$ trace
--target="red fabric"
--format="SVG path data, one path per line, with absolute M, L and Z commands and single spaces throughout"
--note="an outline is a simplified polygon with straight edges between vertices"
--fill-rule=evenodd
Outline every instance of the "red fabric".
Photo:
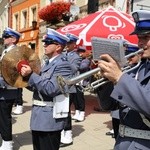
M 26 60 L 22 60 L 18 62 L 17 66 L 17 70 L 20 74 L 22 66 L 23 65 L 29 65 L 28 61 Z
M 78 45 L 86 46 L 87 50 L 91 50 L 92 49 L 91 44 L 91 38 L 94 37 L 98 37 L 112 39 L 124 39 L 130 42 L 131 43 L 136 44 L 138 43 L 138 39 L 136 35 L 134 35 L 130 36 L 129 34 L 134 31 L 134 28 L 135 24 L 131 15 L 127 14 L 126 14 L 115 9 L 115 8 L 111 6 L 106 9 L 96 12 L 85 17 L 67 25 L 67 26 L 61 28 L 56 31 L 58 31 L 64 34 L 67 33 L 71 33 L 76 35 L 80 38 L 79 39 L 77 42 Z

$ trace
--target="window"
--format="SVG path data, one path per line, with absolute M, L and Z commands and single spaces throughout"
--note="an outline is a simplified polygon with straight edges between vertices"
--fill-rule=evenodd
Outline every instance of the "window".
M 45 0 L 45 5 L 47 5 L 51 3 L 54 2 L 54 0 Z M 55 0 L 55 1 L 57 1 Z
M 3 28 L 5 29 L 6 26 L 7 28 L 8 24 L 8 15 L 6 10 L 3 14 L 3 21 L 2 19 Z
M 27 17 L 27 12 L 25 10 L 23 13 L 23 28 L 26 28 L 27 26 L 27 21 L 26 23 Z
M 14 13 L 13 19 L 14 17 L 13 22 L 13 28 L 18 31 L 19 29 L 19 16 L 17 12 L 15 15 Z
M 34 8 L 32 8 L 32 13 L 33 21 L 36 21 L 36 16 L 37 12 L 36 7 Z
M 35 6 L 31 6 L 29 9 L 30 13 L 29 18 L 29 24 L 30 28 L 32 25 L 32 21 L 37 21 L 37 13 L 38 9 L 37 11 L 38 5 L 33 5 Z
M 64 2 L 71 2 L 76 4 L 76 0 L 64 0 Z
M 0 17 L 0 22 L 1 26 L 0 31 L 0 38 L 3 32 L 2 27 L 3 29 L 2 24 L 2 17 Z
M 21 13 L 21 29 L 26 28 L 27 28 L 27 27 L 28 23 L 27 25 L 28 21 L 27 14 L 28 16 L 27 10 L 23 10 Z
M 99 10 L 105 9 L 106 8 L 112 4 L 114 7 L 115 5 L 115 0 L 102 0 L 101 2 L 100 0 Z
M 29 46 L 30 48 L 35 51 L 36 45 L 35 43 L 31 43 L 30 41 Z

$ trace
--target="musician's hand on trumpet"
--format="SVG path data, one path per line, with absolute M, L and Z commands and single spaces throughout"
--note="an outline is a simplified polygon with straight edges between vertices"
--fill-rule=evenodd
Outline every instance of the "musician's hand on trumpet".
M 111 81 L 115 84 L 116 84 L 122 75 L 123 73 L 120 66 L 119 65 L 111 56 L 107 54 L 104 54 L 100 56 L 100 59 L 102 60 L 99 60 L 98 65 L 100 67 L 101 71 L 101 75 L 105 78 L 106 78 L 110 81 Z

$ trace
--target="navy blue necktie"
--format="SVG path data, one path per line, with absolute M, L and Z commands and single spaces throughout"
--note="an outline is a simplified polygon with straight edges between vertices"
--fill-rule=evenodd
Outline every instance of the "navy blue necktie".
M 46 66 L 47 65 L 49 64 L 49 60 L 47 59 L 45 62 Z
M 148 59 L 145 65 L 145 74 L 144 72 L 145 75 L 149 72 L 150 68 L 150 61 Z

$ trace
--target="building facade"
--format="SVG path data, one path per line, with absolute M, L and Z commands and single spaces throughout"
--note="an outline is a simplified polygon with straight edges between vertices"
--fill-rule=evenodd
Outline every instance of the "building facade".
M 135 0 L 131 0 L 133 1 L 133 11 L 141 9 L 142 11 L 142 9 L 145 10 L 149 10 L 150 12 L 150 7 L 149 0 L 137 0 L 139 1 Z
M 26 45 L 33 49 L 37 54 L 39 50 L 39 30 L 39 23 L 38 12 L 40 5 L 40 1 L 38 0 L 33 0 L 35 1 L 29 0 L 13 0 L 15 1 L 11 2 L 11 19 L 12 17 L 11 26 L 12 28 L 20 32 L 22 35 L 19 42 L 19 45 Z
M 3 30 L 6 29 L 4 28 L 8 26 L 8 14 L 9 4 L 8 0 L 0 0 L 0 54 L 1 56 L 4 47 L 3 46 L 3 41 L 2 36 Z
M 108 7 L 110 5 L 114 6 L 116 9 L 127 13 L 130 13 L 135 10 L 140 9 L 145 9 L 150 10 L 150 6 L 147 5 L 149 1 L 150 0 L 137 0 L 139 1 L 133 0 L 0 0 L 0 44 L 2 40 L 1 36 L 4 29 L 8 26 L 18 31 L 22 34 L 22 36 L 19 42 L 19 45 L 26 45 L 30 47 L 41 57 L 43 56 L 44 52 L 43 46 L 41 40 L 46 31 L 46 28 L 49 27 L 56 29 L 62 26 L 64 26 L 71 22 L 66 22 L 62 21 L 62 22 L 55 25 L 51 25 L 46 22 L 46 21 L 39 19 L 38 15 L 38 11 L 42 8 L 49 4 L 53 2 L 60 1 L 73 2 L 79 9 L 78 19 L 85 17 L 88 13 L 93 13 L 93 8 L 95 11 L 100 10 L 101 10 Z

